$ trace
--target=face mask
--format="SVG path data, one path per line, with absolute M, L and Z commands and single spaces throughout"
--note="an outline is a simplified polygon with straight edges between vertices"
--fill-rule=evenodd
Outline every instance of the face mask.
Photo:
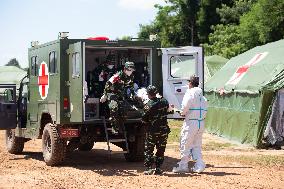
M 109 69 L 113 69 L 114 65 L 109 65 L 107 66 Z
M 125 73 L 128 77 L 129 76 L 131 75 L 133 71 L 126 70 Z

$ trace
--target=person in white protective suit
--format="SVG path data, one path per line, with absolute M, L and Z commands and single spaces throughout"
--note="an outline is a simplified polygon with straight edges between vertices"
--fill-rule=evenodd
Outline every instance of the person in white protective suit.
M 202 136 L 205 129 L 204 121 L 207 111 L 207 107 L 208 107 L 206 98 L 202 95 L 202 89 L 198 87 L 199 83 L 199 78 L 194 75 L 190 77 L 188 88 L 183 98 L 181 111 L 180 114 L 184 116 L 184 120 L 183 125 L 181 131 L 180 145 L 181 159 L 178 163 L 178 167 L 173 167 L 173 172 L 179 173 L 180 172 L 189 172 L 188 163 L 192 156 L 192 160 L 196 162 L 194 166 L 193 166 L 191 170 L 198 173 L 202 172 L 205 168 L 205 164 L 202 158 L 201 148 L 202 144 Z

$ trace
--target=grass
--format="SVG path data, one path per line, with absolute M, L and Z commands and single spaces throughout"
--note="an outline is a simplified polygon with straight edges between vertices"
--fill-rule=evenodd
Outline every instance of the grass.
M 181 120 L 174 120 L 170 119 L 172 120 L 168 120 L 168 123 L 171 131 L 168 138 L 168 143 L 175 143 L 175 142 L 179 143 L 180 137 L 180 131 L 183 121 Z
M 183 120 L 169 119 L 168 122 L 169 126 L 171 129 L 174 128 L 181 128 L 182 124 L 183 124 Z
M 209 151 L 212 150 L 217 150 L 229 148 L 235 145 L 231 144 L 232 143 L 221 143 L 213 141 L 211 141 L 209 142 L 204 144 L 203 146 L 203 150 Z
M 180 138 L 180 128 L 171 128 L 171 131 L 168 138 L 168 143 L 179 142 Z
M 266 155 L 235 155 L 237 156 L 228 155 L 222 156 L 218 155 L 214 157 L 216 157 L 221 160 L 227 161 L 238 162 L 250 165 L 269 166 L 284 166 L 284 156 Z M 211 156 L 212 158 L 212 155 Z

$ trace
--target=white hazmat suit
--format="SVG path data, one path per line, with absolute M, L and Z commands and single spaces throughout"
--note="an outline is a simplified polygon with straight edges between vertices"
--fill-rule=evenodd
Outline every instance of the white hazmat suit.
M 188 163 L 191 156 L 194 161 L 197 161 L 192 169 L 193 172 L 198 172 L 198 173 L 202 172 L 205 168 L 205 163 L 203 162 L 201 150 L 202 142 L 202 136 L 205 129 L 204 121 L 207 111 L 208 104 L 206 98 L 202 94 L 202 89 L 198 87 L 194 87 L 187 90 L 183 98 L 181 111 L 181 115 L 184 115 L 185 117 L 181 131 L 180 148 L 181 155 L 181 159 L 178 164 L 179 166 L 173 168 L 173 172 L 189 172 Z

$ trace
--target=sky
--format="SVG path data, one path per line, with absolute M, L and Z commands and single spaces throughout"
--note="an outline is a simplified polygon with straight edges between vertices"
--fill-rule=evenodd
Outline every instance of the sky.
M 139 30 L 139 24 L 148 24 L 154 20 L 157 10 L 153 4 L 164 4 L 164 0 L 0 0 L 0 66 L 5 65 L 11 58 L 16 58 L 22 67 L 28 67 L 28 49 L 31 45 L 31 41 L 39 41 L 40 44 L 51 41 L 56 40 L 59 32 L 69 32 L 69 38 L 73 39 L 101 36 L 105 36 L 115 40 L 117 37 L 128 36 L 136 37 Z

